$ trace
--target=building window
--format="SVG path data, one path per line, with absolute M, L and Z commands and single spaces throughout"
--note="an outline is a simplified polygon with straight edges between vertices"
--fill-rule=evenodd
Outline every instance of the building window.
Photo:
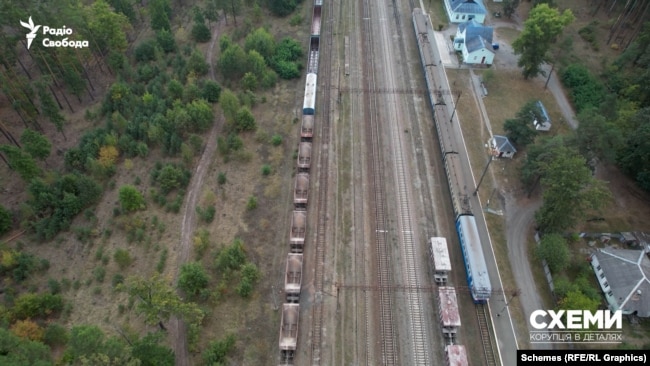
M 457 21 L 459 19 L 459 15 L 457 13 L 456 18 Z
M 598 264 L 596 268 L 598 269 L 596 270 L 601 270 L 601 266 L 599 265 Z
M 610 290 L 607 294 L 607 296 L 611 297 L 612 295 L 613 297 L 613 292 L 611 291 Z
M 600 278 L 605 278 L 605 274 L 603 273 L 601 273 Z
M 609 286 L 608 282 L 605 282 L 604 285 L 605 288 L 609 287 Z
M 465 20 L 466 16 L 464 15 L 463 14 L 462 19 Z

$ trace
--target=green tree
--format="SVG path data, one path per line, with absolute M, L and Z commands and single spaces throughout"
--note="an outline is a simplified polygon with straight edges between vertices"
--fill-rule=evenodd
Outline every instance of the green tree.
M 195 131 L 202 132 L 207 130 L 213 123 L 214 117 L 212 108 L 205 100 L 201 99 L 199 100 L 195 100 L 187 104 L 186 107 L 187 112 L 191 119 L 190 127 L 189 131 Z
M 28 128 L 24 130 L 21 136 L 20 140 L 23 145 L 23 149 L 27 152 L 33 157 L 37 159 L 43 160 L 49 156 L 52 147 L 51 143 L 47 138 L 47 137 L 39 133 Z
M 550 269 L 555 275 L 567 267 L 570 261 L 570 252 L 566 241 L 560 234 L 551 233 L 543 236 L 540 243 L 536 249 L 536 255 L 541 259 L 546 261 Z
M 115 11 L 121 13 L 127 17 L 132 25 L 136 20 L 136 15 L 131 0 L 108 0 L 109 4 L 112 6 Z
M 193 26 L 191 31 L 192 37 L 196 42 L 200 43 L 204 43 L 209 41 L 211 37 L 210 29 L 208 28 L 204 22 L 195 22 Z
M 265 60 L 270 61 L 275 51 L 276 45 L 275 41 L 272 35 L 264 28 L 261 27 L 248 34 L 245 40 L 245 44 L 244 48 L 246 52 L 253 50 L 257 51 L 259 54 L 265 58 Z
M 232 91 L 228 89 L 224 89 L 221 93 L 220 97 L 219 102 L 227 122 L 232 123 L 235 119 L 237 112 L 240 108 L 240 104 L 238 99 L 236 95 Z
M 144 315 L 146 323 L 153 325 L 157 324 L 162 327 L 164 322 L 168 321 L 172 315 L 181 317 L 187 322 L 193 324 L 200 324 L 204 316 L 203 312 L 195 303 L 187 302 L 183 302 L 173 289 L 164 279 L 157 275 L 145 278 L 137 276 L 128 278 L 126 282 L 120 287 L 125 289 L 129 295 L 137 300 L 136 311 L 140 314 Z
M 12 215 L 10 211 L 4 207 L 5 206 L 0 205 L 0 236 L 10 231 L 12 227 Z
M 584 158 L 575 149 L 568 147 L 562 137 L 558 136 L 547 140 L 529 152 L 527 159 L 522 168 L 524 175 L 537 176 L 541 183 L 543 191 L 543 205 L 536 214 L 536 220 L 543 233 L 561 232 L 575 225 L 576 221 L 584 217 L 588 211 L 600 209 L 609 197 L 609 193 L 603 181 L 598 180 L 592 176 Z
M 175 362 L 174 352 L 169 348 L 160 344 L 161 340 L 161 333 L 150 333 L 145 336 L 132 343 L 132 356 L 140 360 L 142 366 L 174 366 Z
M 219 100 L 221 92 L 221 86 L 214 81 L 210 80 L 205 80 L 202 85 L 201 90 L 201 97 L 211 103 L 217 103 Z
M 120 188 L 119 193 L 119 197 L 120 203 L 123 209 L 129 212 L 139 210 L 145 207 L 143 195 L 132 185 L 125 185 Z
M 237 112 L 235 116 L 234 127 L 235 130 L 240 132 L 245 131 L 253 131 L 257 128 L 255 119 L 252 112 L 245 106 L 240 108 Z
M 152 29 L 157 30 L 171 30 L 171 26 L 170 21 L 172 13 L 170 2 L 169 0 L 151 0 L 149 4 L 149 10 L 151 17 L 151 25 Z
M 269 5 L 270 9 L 274 14 L 282 17 L 287 15 L 291 13 L 296 9 L 297 5 L 296 0 L 270 0 Z
M 123 14 L 115 13 L 105 1 L 101 0 L 92 3 L 88 10 L 88 30 L 92 36 L 93 43 L 100 51 L 102 55 L 106 55 L 109 51 L 122 52 L 126 51 L 128 44 L 126 37 L 126 30 L 130 29 L 130 24 L 128 18 Z
M 188 61 L 188 69 L 193 72 L 200 76 L 207 74 L 209 67 L 208 63 L 205 61 L 205 57 L 204 57 L 197 48 L 192 53 Z
M 518 6 L 520 1 L 518 0 L 504 0 L 502 6 L 503 6 L 503 10 L 504 16 L 510 19 L 515 12 Z
M 522 147 L 526 146 L 533 142 L 538 133 L 533 127 L 533 119 L 542 120 L 542 115 L 534 99 L 526 103 L 517 113 L 515 118 L 506 120 L 504 124 L 504 129 L 509 139 L 516 144 Z
M 591 299 L 580 291 L 569 291 L 564 298 L 559 301 L 559 308 L 565 310 L 588 310 L 592 312 L 598 309 L 599 301 L 594 299 Z
M 77 359 L 82 356 L 90 356 L 96 353 L 102 353 L 104 347 L 105 335 L 101 329 L 94 325 L 78 325 L 72 327 L 70 331 L 70 338 L 68 344 L 68 351 L 72 356 L 73 358 Z
M 36 86 L 41 107 L 41 109 L 46 118 L 54 125 L 58 132 L 63 134 L 65 139 L 65 135 L 63 132 L 63 126 L 65 119 L 59 110 L 52 96 L 49 92 L 49 84 L 41 83 L 37 83 Z
M 210 365 L 221 365 L 225 364 L 227 355 L 233 350 L 236 340 L 234 335 L 230 334 L 223 339 L 218 341 L 214 341 L 210 342 L 207 348 L 202 355 L 205 364 Z
M 222 52 L 217 63 L 220 71 L 225 78 L 235 80 L 240 79 L 246 69 L 247 56 L 243 49 L 238 44 L 234 44 L 226 48 L 225 52 Z
M 618 163 L 625 172 L 636 179 L 637 183 L 646 191 L 650 191 L 650 108 L 645 108 L 638 111 L 635 116 L 631 118 L 636 127 L 633 127 L 627 137 L 626 142 L 617 157 Z
M 161 49 L 166 53 L 168 53 L 176 51 L 176 44 L 175 39 L 173 35 L 170 30 L 164 29 L 160 29 L 156 34 L 156 40 Z
M 136 61 L 143 62 L 152 61 L 156 59 L 156 41 L 150 39 L 142 42 L 136 47 L 134 53 Z
M 7 329 L 0 327 L 0 364 L 16 366 L 29 365 L 45 366 L 53 364 L 52 359 L 51 350 L 44 343 L 22 339 L 13 334 Z
M 181 265 L 178 283 L 179 288 L 189 295 L 198 295 L 203 290 L 207 288 L 209 280 L 209 276 L 201 264 L 197 262 L 192 262 Z
M 219 0 L 207 0 L 205 6 L 203 10 L 203 14 L 208 21 L 209 21 L 209 25 L 213 22 L 217 22 L 219 18 Z
M 589 161 L 594 159 L 614 162 L 617 153 L 624 145 L 624 141 L 620 129 L 613 123 L 607 121 L 603 115 L 594 109 L 587 109 L 578 114 L 577 118 L 579 122 L 575 135 L 577 146 L 582 155 Z
M 565 26 L 572 22 L 575 19 L 570 9 L 566 9 L 561 15 L 558 10 L 554 8 L 550 8 L 547 4 L 540 4 L 530 11 L 528 19 L 525 21 L 523 30 L 519 36 L 513 43 L 513 48 L 516 54 L 520 55 L 518 66 L 523 68 L 522 72 L 525 79 L 534 77 L 542 73 L 541 66 L 544 63 L 549 61 L 547 54 L 551 46 L 562 32 Z
M 41 170 L 36 163 L 32 156 L 21 149 L 11 145 L 0 145 L 0 152 L 4 153 L 9 163 L 10 168 L 18 173 L 24 181 L 29 181 L 41 174 Z
M 227 246 L 220 251 L 217 256 L 216 261 L 216 267 L 223 271 L 231 271 L 239 269 L 246 261 L 246 256 L 242 241 L 238 238 L 233 240 L 231 245 Z
M 242 79 L 242 85 L 245 90 L 248 90 L 253 91 L 257 89 L 258 85 L 258 80 L 256 76 L 252 73 L 251 72 L 247 72 Z
M 266 63 L 264 59 L 258 52 L 254 50 L 249 50 L 247 58 L 247 69 L 254 74 L 257 78 L 262 78 L 266 72 L 267 67 Z

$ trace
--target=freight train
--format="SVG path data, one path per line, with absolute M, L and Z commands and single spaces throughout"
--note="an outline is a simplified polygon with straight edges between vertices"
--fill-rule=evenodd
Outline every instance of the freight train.
M 487 303 L 492 291 L 482 246 L 475 219 L 470 208 L 468 190 L 472 185 L 465 181 L 464 170 L 471 169 L 462 162 L 460 148 L 457 144 L 460 129 L 454 125 L 447 114 L 448 110 L 444 100 L 440 86 L 436 81 L 433 68 L 442 66 L 439 59 L 434 57 L 433 48 L 431 42 L 436 42 L 429 18 L 417 7 L 413 12 L 413 23 L 430 102 L 434 113 L 434 119 L 451 196 L 455 217 L 455 224 L 462 251 L 468 283 L 474 303 Z
M 315 0 L 314 4 L 307 65 L 307 74 L 303 98 L 302 119 L 296 164 L 298 173 L 294 185 L 294 209 L 291 214 L 291 224 L 289 232 L 289 245 L 284 280 L 285 299 L 282 309 L 279 339 L 280 361 L 280 366 L 292 365 L 298 342 L 298 332 L 300 309 L 300 297 L 303 269 L 303 252 L 307 230 L 307 213 L 310 179 L 310 173 L 312 166 L 312 153 L 316 108 L 317 74 L 318 73 L 322 0 Z

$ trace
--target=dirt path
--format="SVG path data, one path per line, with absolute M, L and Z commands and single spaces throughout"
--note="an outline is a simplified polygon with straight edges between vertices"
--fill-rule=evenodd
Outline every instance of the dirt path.
M 181 231 L 181 239 L 179 245 L 179 253 L 177 257 L 177 262 L 173 272 L 174 281 L 176 282 L 181 265 L 187 262 L 190 254 L 192 233 L 194 232 L 196 220 L 196 212 L 195 208 L 198 204 L 201 188 L 204 184 L 208 169 L 216 150 L 217 133 L 221 126 L 221 117 L 215 117 L 214 124 L 210 132 L 202 155 L 190 182 L 187 195 L 185 201 Z M 169 324 L 169 332 L 173 350 L 175 354 L 175 365 L 180 366 L 190 365 L 190 359 L 188 351 L 186 335 L 186 325 L 182 320 L 176 317 L 172 317 Z M 218 38 L 219 31 L 222 23 L 218 22 L 216 27 L 213 33 L 206 60 L 210 68 L 210 77 L 215 81 L 215 74 L 212 60 L 214 47 Z

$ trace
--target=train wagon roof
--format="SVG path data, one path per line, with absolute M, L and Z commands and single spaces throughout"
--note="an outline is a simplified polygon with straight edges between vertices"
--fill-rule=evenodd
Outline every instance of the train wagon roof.
M 439 300 L 440 316 L 444 327 L 461 327 L 461 322 L 458 307 L 456 292 L 454 287 L 441 286 L 438 290 L 439 294 Z
M 295 189 L 297 190 L 304 191 L 308 189 L 309 187 L 309 174 L 307 173 L 299 173 L 297 176 L 296 180 Z
M 306 84 L 305 89 L 303 109 L 315 109 L 316 90 L 317 82 L 317 74 L 313 73 L 308 73 L 306 79 Z
M 291 253 L 288 254 L 286 270 L 285 287 L 285 291 L 294 292 L 299 292 L 300 290 L 302 276 L 303 258 L 303 254 L 295 254 Z
M 430 237 L 431 248 L 431 252 L 433 256 L 434 266 L 435 271 L 451 271 L 451 263 L 448 250 L 446 238 L 442 237 Z
M 464 346 L 460 345 L 446 345 L 445 350 L 449 366 L 467 366 L 468 364 L 467 356 L 466 351 Z
M 480 292 L 488 294 L 491 292 L 491 285 L 488 273 L 483 250 L 474 215 L 464 215 L 457 218 L 464 235 L 463 239 L 468 257 L 469 266 L 473 277 L 473 287 Z
M 302 129 L 305 130 L 312 130 L 314 125 L 314 116 L 312 115 L 303 115 L 302 122 Z
M 282 305 L 282 316 L 280 333 L 279 346 L 280 350 L 295 350 L 297 343 L 297 337 L 299 321 L 299 304 L 288 304 L 286 303 Z

